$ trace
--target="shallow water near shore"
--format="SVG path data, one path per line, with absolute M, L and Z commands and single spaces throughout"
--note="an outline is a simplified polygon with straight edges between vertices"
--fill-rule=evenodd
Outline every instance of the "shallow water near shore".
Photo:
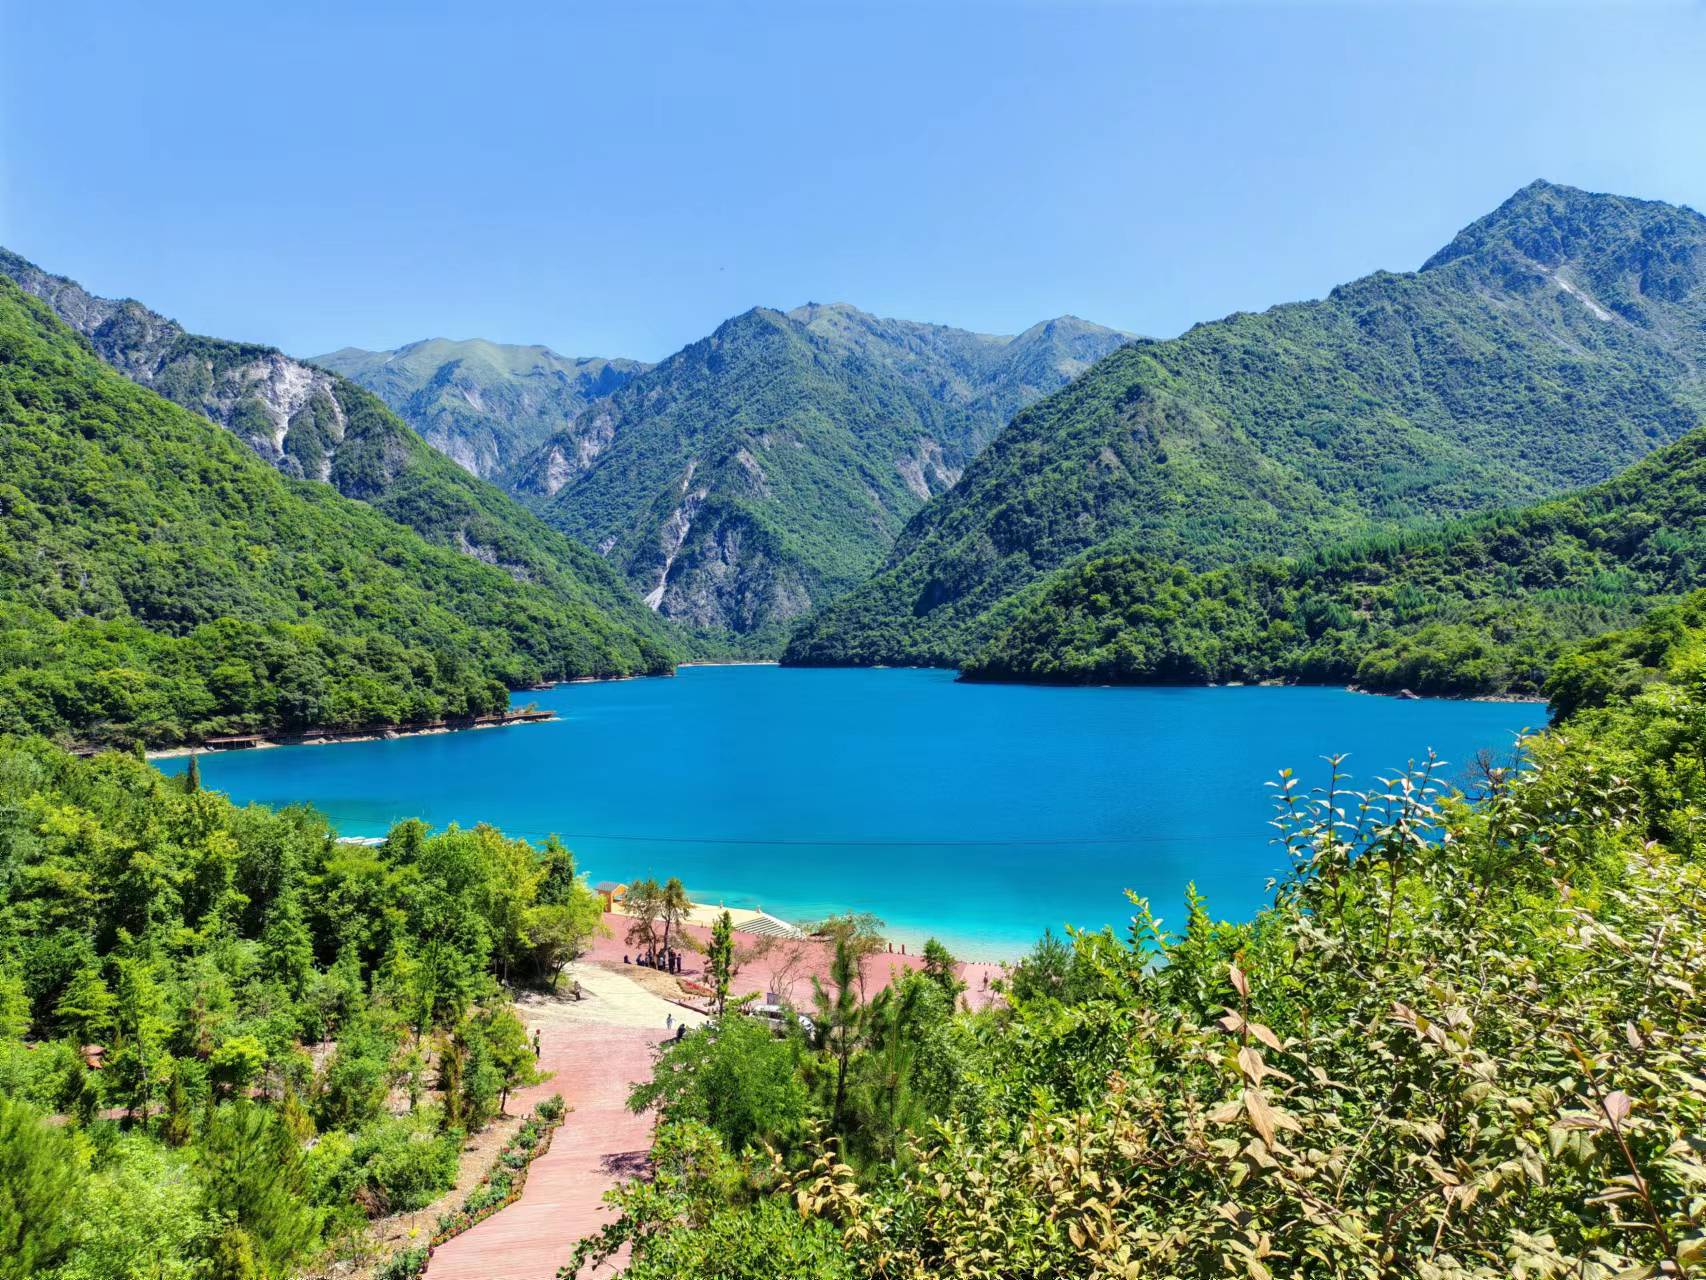
M 1536 704 L 1391 699 L 1318 688 L 1077 689 L 955 684 L 951 671 L 689 667 L 673 678 L 569 685 L 516 698 L 558 712 L 558 721 L 473 732 L 202 756 L 203 783 L 243 801 L 314 804 L 347 835 L 381 835 L 393 821 L 417 815 L 434 826 L 485 821 L 532 840 L 559 833 L 593 880 L 679 875 L 695 898 L 806 920 L 845 909 L 875 912 L 898 940 L 939 935 L 967 959 L 996 959 L 1020 953 L 1046 928 L 1124 926 L 1131 914 L 1123 890 L 1144 894 L 1167 921 L 1182 922 L 1185 885 L 1194 881 L 1216 916 L 1247 918 L 1267 900 L 1266 881 L 1284 868 L 1283 852 L 1271 844 L 1272 778 L 1289 765 L 1311 786 L 1325 780 L 1324 754 L 1347 751 L 1354 786 L 1368 786 L 1433 748 L 1453 781 L 1479 748 L 1508 753 L 1519 730 L 1543 726 L 1546 709 Z M 158 762 L 170 774 L 188 766 L 177 759 Z

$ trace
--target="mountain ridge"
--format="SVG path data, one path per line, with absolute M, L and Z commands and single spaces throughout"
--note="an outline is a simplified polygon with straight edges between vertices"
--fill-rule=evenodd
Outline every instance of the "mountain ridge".
M 0 732 L 44 733 L 72 743 L 193 743 L 211 734 L 422 723 L 501 711 L 512 688 L 581 675 L 629 675 L 669 670 L 671 655 L 586 600 L 563 599 L 473 556 L 437 544 L 327 484 L 289 478 L 216 423 L 126 379 L 44 303 L 0 277 L 0 569 Z
M 613 392 L 652 365 L 631 359 L 562 355 L 543 345 L 498 343 L 478 338 L 455 340 L 439 337 L 414 341 L 386 351 L 348 347 L 310 358 L 308 363 L 339 373 L 379 396 L 431 445 L 472 473 L 488 480 L 501 474 L 589 404 Z
M 1533 183 L 1458 234 L 1422 271 L 1373 273 L 1316 299 L 1201 323 L 1175 339 L 1137 341 L 1115 352 L 1074 383 L 1017 415 L 947 496 L 933 501 L 911 521 L 874 579 L 798 626 L 784 660 L 805 663 L 961 663 L 1013 618 L 1020 594 L 1059 568 L 1100 555 L 1142 553 L 1203 569 L 1255 555 L 1282 554 L 1368 527 L 1535 501 L 1598 480 L 1695 427 L 1706 404 L 1706 220 L 1690 209 Z
M 1078 320 L 1045 321 L 1019 335 L 979 335 L 945 326 L 880 318 L 843 303 L 809 304 L 788 311 L 750 307 L 584 411 L 505 479 L 548 520 L 607 555 L 662 614 L 705 630 L 735 634 L 762 646 L 780 625 L 856 584 L 873 569 L 904 522 L 930 497 L 945 490 L 1001 424 L 1008 408 L 1067 381 L 1128 336 Z
M 230 431 L 286 476 L 325 483 L 346 497 L 360 500 L 430 541 L 495 566 L 564 603 L 590 604 L 664 651 L 679 649 L 681 640 L 647 610 L 601 558 L 540 521 L 513 498 L 468 473 L 427 444 L 376 396 L 339 375 L 304 363 L 263 344 L 240 343 L 194 334 L 134 299 L 106 299 L 0 248 L 0 275 L 9 276 L 25 292 L 42 300 L 109 365 L 130 379 Z

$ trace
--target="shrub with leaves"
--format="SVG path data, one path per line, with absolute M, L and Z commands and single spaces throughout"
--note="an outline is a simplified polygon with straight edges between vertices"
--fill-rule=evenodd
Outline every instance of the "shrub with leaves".
M 953 1019 L 972 1046 L 967 1085 L 910 1125 L 903 1153 L 873 1164 L 856 1129 L 808 1145 L 809 1159 L 730 1169 L 711 1141 L 660 1140 L 659 1178 L 615 1197 L 624 1215 L 599 1246 L 629 1243 L 640 1275 L 667 1259 L 717 1259 L 719 1241 L 760 1241 L 786 1205 L 801 1247 L 828 1225 L 838 1233 L 849 1275 L 914 1278 L 1251 1276 L 1622 1278 L 1706 1273 L 1706 870 L 1697 856 L 1706 815 L 1706 701 L 1698 637 L 1673 649 L 1665 679 L 1530 741 L 1520 767 L 1487 770 L 1470 798 L 1441 788 L 1442 762 L 1428 760 L 1359 790 L 1334 759 L 1326 785 L 1311 793 L 1288 771 L 1278 781 L 1276 831 L 1295 863 L 1269 907 L 1248 923 L 1217 923 L 1194 895 L 1182 930 L 1171 932 L 1138 901 L 1129 934 L 1077 934 L 1017 969 L 1006 1008 Z M 739 1275 L 783 1276 L 781 1264 L 753 1263 Z

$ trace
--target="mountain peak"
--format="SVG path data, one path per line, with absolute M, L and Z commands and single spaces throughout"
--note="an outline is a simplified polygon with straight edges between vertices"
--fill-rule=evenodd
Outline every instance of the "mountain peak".
M 1666 256 L 1675 259 L 1680 244 L 1683 259 L 1696 258 L 1693 269 L 1698 279 L 1700 250 L 1706 243 L 1706 218 L 1687 207 L 1596 192 L 1539 179 L 1516 191 L 1496 209 L 1468 225 L 1421 267 L 1425 272 L 1471 257 L 1491 262 L 1516 256 L 1546 269 L 1556 269 L 1591 255 L 1605 262 L 1640 256 L 1661 241 L 1667 243 Z

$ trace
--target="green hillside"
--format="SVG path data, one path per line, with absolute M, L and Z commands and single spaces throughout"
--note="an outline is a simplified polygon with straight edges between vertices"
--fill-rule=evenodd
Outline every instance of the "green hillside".
M 613 392 L 650 366 L 633 360 L 562 356 L 546 347 L 436 338 L 412 343 L 388 352 L 348 348 L 312 358 L 310 363 L 338 373 L 375 393 L 435 448 L 472 473 L 490 479 L 509 469 L 594 401 Z
M 1356 684 L 1363 688 L 1451 694 L 1539 693 L 1559 656 L 1570 643 L 1627 625 L 1659 602 L 1706 584 L 1706 433 L 1704 428 L 1659 451 L 1607 483 L 1535 506 L 1341 543 L 1295 561 L 1258 561 L 1204 573 L 1139 555 L 1102 558 L 1062 571 L 964 670 L 967 679 L 1088 683 L 1211 682 L 1275 679 Z
M 480 559 L 431 544 L 368 505 L 341 497 L 328 485 L 287 479 L 222 429 L 119 376 L 40 303 L 0 281 L 0 732 L 40 732 L 65 740 L 177 742 L 216 733 L 429 720 L 499 709 L 509 688 L 557 677 L 666 671 L 671 658 L 656 644 L 587 602 L 523 580 Z
M 678 642 L 600 558 L 548 526 L 496 487 L 472 476 L 423 441 L 373 394 L 345 379 L 295 360 L 272 348 L 188 334 L 180 325 L 135 301 L 99 298 L 66 278 L 49 274 L 14 254 L 0 249 L 0 271 L 45 303 L 123 375 L 228 429 L 287 477 L 322 481 L 413 529 L 429 541 L 497 566 L 565 606 L 592 605 L 647 636 L 650 644 L 672 650 Z
M 1696 426 L 1706 414 L 1706 219 L 1687 209 L 1533 183 L 1410 274 L 1378 273 L 1334 290 L 1328 298 L 1200 325 L 1175 340 L 1135 343 L 1108 357 L 1077 382 L 1019 415 L 951 490 L 912 520 L 877 577 L 799 628 L 786 660 L 803 663 L 959 663 L 990 641 L 1024 604 L 1016 597 L 1055 569 L 1098 555 L 1133 553 L 1203 569 L 1262 554 L 1292 554 L 1367 528 L 1532 501 L 1602 479 Z
M 780 626 L 861 582 L 878 566 L 901 527 L 930 497 L 946 490 L 1016 406 L 1064 383 L 1126 337 L 1067 317 L 1008 338 L 869 316 L 848 306 L 813 306 L 786 313 L 758 308 L 735 318 L 594 405 L 508 477 L 511 488 L 535 502 L 546 519 L 604 553 L 661 614 L 707 631 L 735 634 L 751 645 L 780 644 Z

